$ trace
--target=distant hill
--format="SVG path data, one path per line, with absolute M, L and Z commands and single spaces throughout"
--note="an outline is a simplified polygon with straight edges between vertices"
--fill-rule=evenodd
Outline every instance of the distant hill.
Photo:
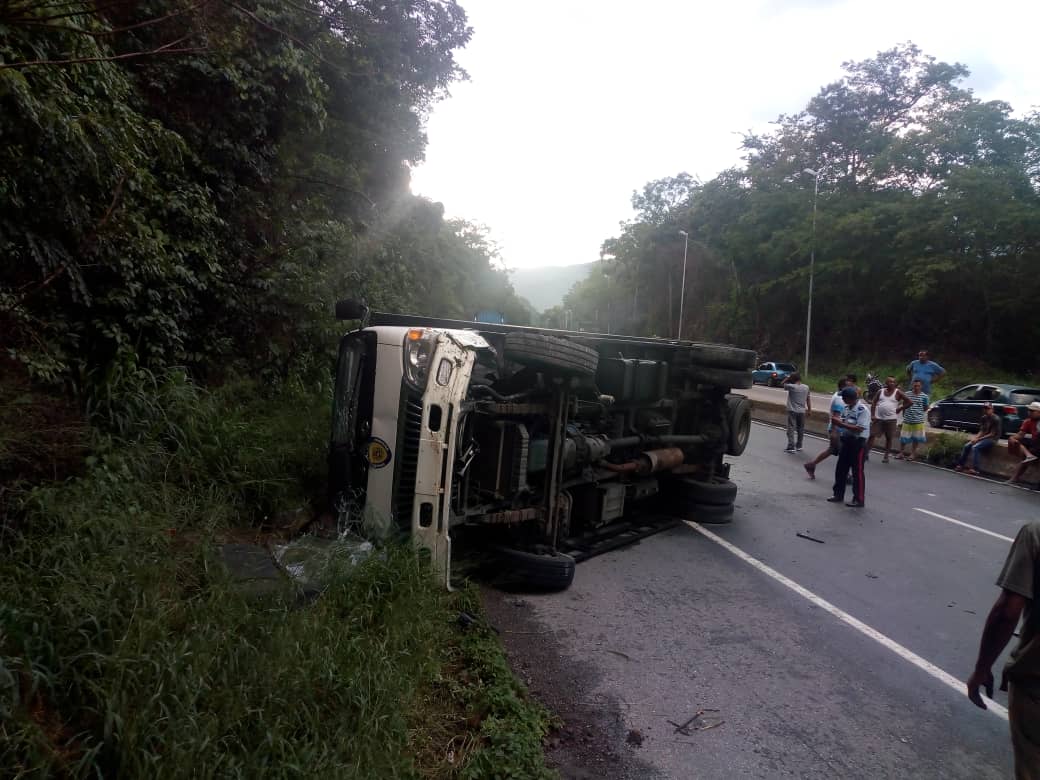
M 515 290 L 519 296 L 527 299 L 536 310 L 540 312 L 562 303 L 564 296 L 574 284 L 585 279 L 596 262 L 589 262 L 575 265 L 516 269 L 510 275 Z

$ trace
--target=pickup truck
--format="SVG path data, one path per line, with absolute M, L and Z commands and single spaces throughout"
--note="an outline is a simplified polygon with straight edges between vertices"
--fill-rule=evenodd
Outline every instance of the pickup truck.
M 576 561 L 631 542 L 685 518 L 703 522 L 729 522 L 736 492 L 723 456 L 743 453 L 750 431 L 750 403 L 730 390 L 751 387 L 755 352 L 724 345 L 565 331 L 374 312 L 353 301 L 340 301 L 335 309 L 340 320 L 360 320 L 359 327 L 343 335 L 338 350 L 329 459 L 330 504 L 341 525 L 372 539 L 406 536 L 428 555 L 439 581 L 451 588 L 453 549 L 477 549 L 493 555 L 497 572 L 515 585 L 542 590 L 566 589 L 573 579 Z

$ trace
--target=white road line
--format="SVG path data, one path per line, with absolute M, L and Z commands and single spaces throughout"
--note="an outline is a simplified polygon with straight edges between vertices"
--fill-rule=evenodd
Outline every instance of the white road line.
M 922 508 L 914 507 L 914 510 L 951 523 L 979 532 L 986 535 L 1010 542 L 1015 540 L 1011 537 L 1005 536 L 974 525 L 969 524 L 947 516 Z
M 692 521 L 684 521 L 689 526 L 710 540 L 718 544 L 745 562 L 793 591 L 807 600 L 854 628 L 954 690 L 966 699 L 966 687 L 964 683 L 890 638 L 874 629 L 793 581 L 719 536 Z M 988 711 L 1007 721 L 1008 717 L 1006 708 L 992 700 L 986 699 Z

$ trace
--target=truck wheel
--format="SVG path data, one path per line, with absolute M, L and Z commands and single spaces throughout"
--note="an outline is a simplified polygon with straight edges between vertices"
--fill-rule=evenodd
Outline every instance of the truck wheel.
M 729 506 L 733 504 L 737 493 L 737 485 L 732 481 L 719 477 L 715 477 L 708 481 L 699 480 L 694 478 L 683 478 L 676 483 L 675 488 L 682 501 L 693 505 L 702 504 L 717 506 Z
M 494 583 L 501 587 L 526 589 L 549 592 L 565 590 L 573 583 L 576 563 L 573 557 L 557 552 L 540 554 L 511 548 L 496 548 L 504 570 Z
M 727 524 L 733 522 L 734 504 L 723 505 L 701 504 L 691 504 L 685 509 L 684 514 L 687 519 L 703 524 Z
M 739 370 L 719 368 L 697 364 L 693 364 L 687 369 L 686 374 L 691 380 L 700 384 L 711 385 L 728 388 L 746 389 L 752 387 L 752 373 L 748 370 Z
M 750 436 L 751 414 L 750 403 L 746 397 L 738 395 L 727 396 L 727 407 L 729 434 L 727 444 L 726 453 L 735 456 L 741 455 L 746 448 Z
M 757 361 L 757 356 L 755 351 L 730 346 L 714 344 L 693 344 L 687 348 L 692 363 L 708 366 L 741 371 L 755 368 Z
M 505 358 L 529 366 L 559 373 L 574 375 L 594 375 L 598 364 L 598 354 L 594 349 L 562 339 L 537 333 L 508 333 L 505 338 Z

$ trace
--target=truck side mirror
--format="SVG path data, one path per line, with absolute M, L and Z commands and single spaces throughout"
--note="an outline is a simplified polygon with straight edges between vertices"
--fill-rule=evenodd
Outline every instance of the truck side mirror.
M 348 299 L 343 299 L 336 302 L 335 307 L 335 315 L 338 320 L 360 320 L 365 321 L 368 319 L 369 309 L 364 303 Z

